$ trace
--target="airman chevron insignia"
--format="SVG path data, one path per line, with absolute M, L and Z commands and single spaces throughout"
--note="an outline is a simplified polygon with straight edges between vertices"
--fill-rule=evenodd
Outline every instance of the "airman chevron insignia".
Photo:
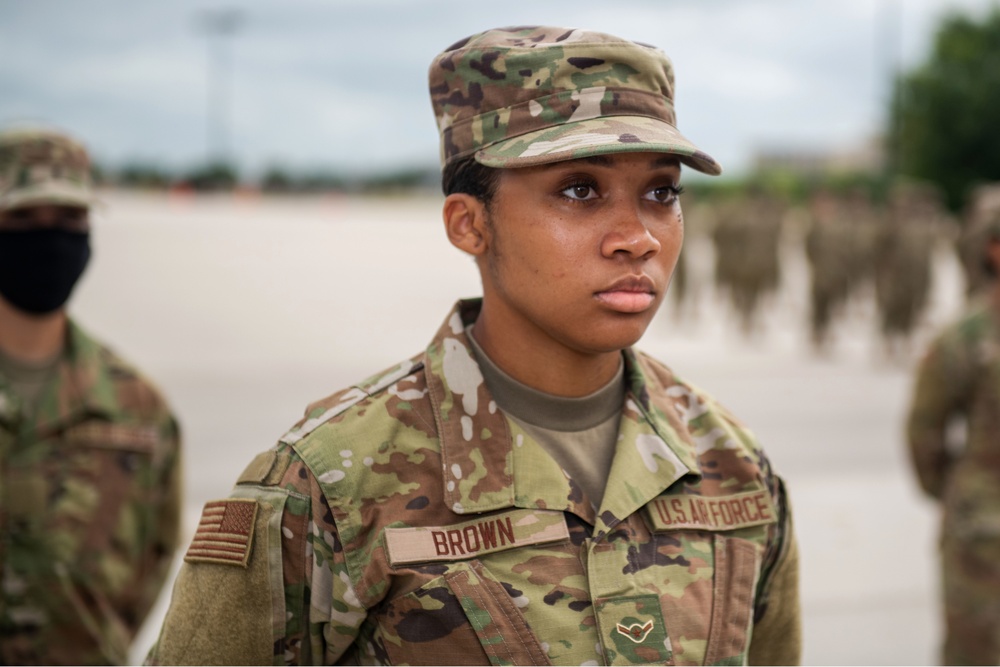
M 635 643 L 642 643 L 650 633 L 654 626 L 654 621 L 650 620 L 643 625 L 635 623 L 627 627 L 621 624 L 617 624 L 617 632 L 625 636 Z

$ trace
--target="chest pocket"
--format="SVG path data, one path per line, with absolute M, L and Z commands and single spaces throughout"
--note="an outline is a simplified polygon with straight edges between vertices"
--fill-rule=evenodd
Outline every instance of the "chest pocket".
M 417 590 L 391 601 L 380 619 L 380 628 L 385 648 L 392 664 L 439 665 L 501 664 L 506 665 L 550 665 L 548 657 L 505 588 L 478 560 L 452 564 L 445 575 L 432 580 Z
M 738 659 L 745 664 L 751 631 L 756 588 L 761 567 L 762 548 L 750 541 L 715 533 L 714 540 L 715 564 L 711 623 L 704 665 L 731 664 L 731 660 Z
M 480 560 L 494 554 L 513 554 L 527 548 L 568 542 L 568 527 L 561 512 L 534 510 L 517 510 L 483 517 L 446 527 L 390 528 L 385 530 L 387 553 L 393 566 L 412 573 L 439 574 L 413 591 L 391 600 L 379 616 L 379 629 L 387 655 L 393 664 L 481 664 L 550 665 L 547 653 L 529 626 L 508 588 Z M 407 565 L 424 564 L 410 570 Z
M 136 583 L 141 573 L 142 551 L 149 526 L 150 488 L 153 484 L 152 459 L 157 436 L 155 430 L 89 422 L 38 440 L 15 443 L 4 463 L 2 490 L 7 550 L 4 577 L 4 603 L 14 612 L 11 616 L 20 633 L 43 633 L 44 642 L 63 641 L 71 655 L 85 655 L 77 651 L 98 647 L 103 660 L 125 661 L 131 632 L 120 619 L 140 590 Z
M 626 540 L 589 545 L 586 556 L 588 576 L 605 663 L 609 665 L 662 664 L 692 665 L 711 664 L 743 664 L 749 643 L 755 592 L 760 570 L 762 547 L 750 540 L 730 534 L 701 531 L 665 531 L 651 534 L 648 540 Z
M 654 661 L 682 665 L 745 663 L 751 634 L 755 598 L 769 526 L 778 519 L 770 495 L 765 489 L 716 498 L 691 495 L 658 497 L 645 508 L 646 539 L 639 530 L 632 539 L 592 545 L 588 551 L 588 568 L 606 664 L 633 664 Z
M 99 580 L 114 579 L 116 572 L 125 573 L 124 567 L 138 559 L 150 521 L 148 514 L 154 484 L 153 455 L 159 436 L 153 427 L 87 422 L 35 443 L 11 458 L 4 493 L 10 517 L 25 542 L 37 553 L 47 554 L 47 560 L 65 564 Z M 85 554 L 101 554 L 91 559 Z

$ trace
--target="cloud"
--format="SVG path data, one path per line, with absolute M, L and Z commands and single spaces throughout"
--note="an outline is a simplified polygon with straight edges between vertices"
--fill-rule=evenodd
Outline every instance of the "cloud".
M 436 53 L 459 38 L 498 24 L 554 24 L 596 28 L 663 47 L 677 68 L 679 118 L 683 131 L 727 163 L 730 173 L 747 164 L 756 146 L 786 143 L 826 145 L 863 141 L 879 130 L 894 62 L 911 65 L 925 54 L 939 16 L 952 7 L 982 12 L 991 0 L 819 0 L 805 4 L 799 0 L 620 0 L 616 2 L 540 3 L 535 0 L 510 0 L 486 13 L 479 4 L 449 0 L 293 0 L 260 0 L 242 5 L 244 24 L 227 42 L 232 65 L 230 112 L 233 153 L 254 169 L 273 161 L 360 170 L 437 157 L 437 139 L 425 87 L 427 65 Z M 174 0 L 169 3 L 136 3 L 123 0 L 51 0 L 31 3 L 0 3 L 0 43 L 17 57 L 0 60 L 0 122 L 27 116 L 52 120 L 77 131 L 111 162 L 142 154 L 178 164 L 196 162 L 206 154 L 208 40 L 198 18 L 218 6 L 213 0 Z

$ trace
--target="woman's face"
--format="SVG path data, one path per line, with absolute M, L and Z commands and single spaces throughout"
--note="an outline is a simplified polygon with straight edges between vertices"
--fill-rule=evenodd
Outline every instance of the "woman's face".
M 487 249 L 481 260 L 486 303 L 495 332 L 522 345 L 557 343 L 582 354 L 607 353 L 632 345 L 641 337 L 660 305 L 682 247 L 683 221 L 679 200 L 680 165 L 673 156 L 655 153 L 630 153 L 573 160 L 535 167 L 503 170 L 489 213 Z

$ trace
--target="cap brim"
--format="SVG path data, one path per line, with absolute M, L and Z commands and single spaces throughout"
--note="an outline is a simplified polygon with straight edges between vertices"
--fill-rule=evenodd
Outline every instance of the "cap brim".
M 607 116 L 565 124 L 528 133 L 496 143 L 481 149 L 475 153 L 476 161 L 488 167 L 505 168 L 525 167 L 600 155 L 629 152 L 656 152 L 676 155 L 680 161 L 694 169 L 710 175 L 720 175 L 723 169 L 713 158 L 699 149 L 670 124 L 658 119 L 642 116 Z
M 90 188 L 73 182 L 65 182 L 51 181 L 35 187 L 16 188 L 0 196 L 0 209 L 12 209 L 40 205 L 50 205 L 73 206 L 87 208 L 96 203 L 96 198 Z

